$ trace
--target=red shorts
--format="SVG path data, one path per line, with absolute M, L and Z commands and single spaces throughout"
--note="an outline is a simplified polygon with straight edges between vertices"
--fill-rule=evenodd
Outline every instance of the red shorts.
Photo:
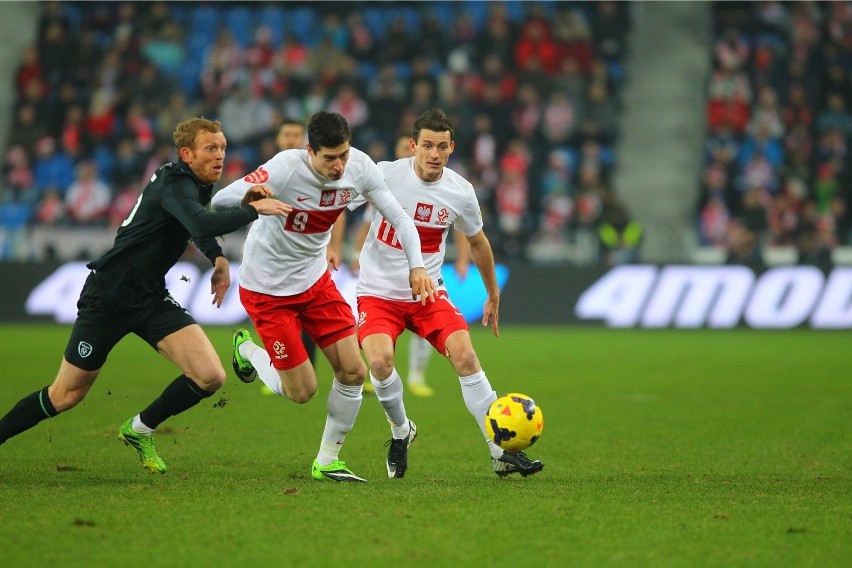
M 443 289 L 436 294 L 435 303 L 427 301 L 425 307 L 418 302 L 393 301 L 370 296 L 361 296 L 357 298 L 359 316 L 358 329 L 358 337 L 359 343 L 369 335 L 380 333 L 389 334 L 395 346 L 397 339 L 406 328 L 427 340 L 441 355 L 446 353 L 445 341 L 455 331 L 469 329 L 467 322 L 461 313 L 452 303 Z
M 355 333 L 355 323 L 351 308 L 341 295 L 327 271 L 312 287 L 302 293 L 291 296 L 274 296 L 255 292 L 239 287 L 240 299 L 251 319 L 276 369 L 285 370 L 294 368 L 309 359 L 301 337 L 302 329 L 321 349 Z

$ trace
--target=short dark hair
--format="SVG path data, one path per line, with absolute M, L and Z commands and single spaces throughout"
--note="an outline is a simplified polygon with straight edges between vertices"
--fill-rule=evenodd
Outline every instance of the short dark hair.
M 347 121 L 341 114 L 332 112 L 320 111 L 311 116 L 308 125 L 308 142 L 314 152 L 318 151 L 322 148 L 335 148 L 351 140 L 351 131 Z
M 449 131 L 450 135 L 450 141 L 454 141 L 454 131 L 451 123 L 444 111 L 439 108 L 433 108 L 420 114 L 415 120 L 414 125 L 414 129 L 412 137 L 416 142 L 419 141 L 419 134 L 422 129 L 427 129 L 436 132 L 442 132 Z
M 294 118 L 286 117 L 282 119 L 280 126 L 296 126 L 301 127 L 304 131 L 305 127 L 304 122 Z

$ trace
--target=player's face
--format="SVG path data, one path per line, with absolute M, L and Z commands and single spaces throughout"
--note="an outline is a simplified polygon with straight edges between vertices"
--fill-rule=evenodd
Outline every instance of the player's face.
M 400 159 L 410 157 L 414 155 L 412 147 L 413 143 L 412 139 L 406 136 L 402 136 L 397 139 L 394 151 L 396 159 Z
M 201 130 L 196 135 L 193 148 L 183 147 L 180 151 L 181 158 L 188 164 L 195 175 L 202 183 L 209 184 L 217 181 L 222 177 L 226 146 L 226 140 L 224 134 L 220 132 L 216 133 Z
M 297 149 L 305 147 L 305 130 L 300 126 L 293 124 L 284 124 L 279 130 L 276 141 L 279 150 Z
M 308 145 L 311 166 L 320 175 L 331 180 L 338 180 L 342 178 L 350 155 L 350 143 L 348 142 L 333 148 L 321 147 L 316 152 Z
M 414 148 L 415 164 L 415 172 L 423 181 L 435 181 L 439 179 L 448 160 L 454 149 L 454 145 L 449 131 L 437 132 L 426 129 L 422 129 L 419 134 L 419 138 Z

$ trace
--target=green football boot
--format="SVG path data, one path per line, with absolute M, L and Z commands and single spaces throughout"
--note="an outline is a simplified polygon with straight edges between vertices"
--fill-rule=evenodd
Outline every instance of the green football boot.
M 249 383 L 253 382 L 257 375 L 256 371 L 252 364 L 239 353 L 239 346 L 243 343 L 252 339 L 248 330 L 240 328 L 233 331 L 233 349 L 232 364 L 236 375 L 242 382 Z
M 313 478 L 320 480 L 328 480 L 338 482 L 366 482 L 367 480 L 359 477 L 346 467 L 345 462 L 338 460 L 326 466 L 320 466 L 317 460 L 313 461 L 311 473 Z
M 132 419 L 129 419 L 119 427 L 119 433 L 118 438 L 128 445 L 132 446 L 136 449 L 143 467 L 153 473 L 165 473 L 167 469 L 166 465 L 163 460 L 159 457 L 155 443 L 153 439 L 153 435 L 146 435 L 135 432 L 132 428 Z

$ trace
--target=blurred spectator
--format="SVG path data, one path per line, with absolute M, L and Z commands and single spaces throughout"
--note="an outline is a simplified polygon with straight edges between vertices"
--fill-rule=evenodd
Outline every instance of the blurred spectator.
M 514 48 L 516 40 L 516 32 L 507 12 L 505 4 L 496 2 L 490 4 L 483 30 L 475 40 L 476 52 L 486 57 L 493 56 L 502 61 L 510 61 L 514 54 Z
M 44 83 L 44 72 L 43 67 L 39 60 L 38 47 L 32 44 L 25 47 L 23 53 L 21 61 L 18 65 L 15 74 L 15 82 L 19 97 L 23 98 L 26 91 L 27 86 L 31 81 L 36 80 L 44 86 L 45 94 L 47 91 L 47 87 Z
M 575 206 L 570 194 L 576 169 L 594 170 L 605 178 L 613 163 L 612 143 L 618 131 L 620 71 L 629 21 L 629 5 L 607 2 L 582 5 L 551 3 L 453 3 L 434 5 L 384 3 L 324 13 L 309 5 L 298 9 L 315 33 L 289 28 L 298 18 L 285 19 L 288 29 L 267 27 L 275 15 L 296 16 L 292 6 L 276 7 L 247 3 L 238 7 L 254 26 L 241 32 L 240 42 L 252 38 L 244 50 L 228 33 L 225 16 L 234 7 L 227 3 L 203 6 L 221 24 L 198 29 L 194 15 L 182 5 L 159 1 L 147 3 L 45 3 L 39 36 L 18 67 L 17 127 L 9 138 L 26 153 L 34 153 L 39 140 L 51 136 L 65 155 L 67 170 L 76 162 L 94 162 L 117 193 L 108 214 L 95 223 L 119 224 L 137 197 L 139 180 L 151 175 L 151 166 L 168 154 L 175 117 L 211 115 L 222 121 L 229 134 L 229 175 L 244 175 L 239 158 L 255 160 L 273 153 L 274 130 L 286 115 L 303 121 L 318 110 L 334 109 L 347 116 L 357 139 L 378 158 L 384 146 L 401 131 L 407 134 L 414 113 L 439 105 L 453 117 L 461 151 L 452 156 L 452 166 L 474 180 L 488 228 L 510 254 L 521 254 L 529 234 L 551 231 L 570 241 Z M 42 155 L 32 161 L 41 179 L 53 158 Z M 604 104 L 585 98 L 601 84 Z M 53 181 L 48 186 L 62 196 L 69 185 Z M 499 215 L 512 234 L 500 235 Z M 613 190 L 605 186 L 590 204 Z M 182 77 L 182 72 L 195 69 L 195 76 Z M 593 118 L 584 121 L 587 105 Z
M 620 264 L 637 262 L 639 255 L 639 250 L 643 236 L 643 228 L 637 221 L 630 218 L 624 205 L 612 194 L 608 194 L 601 216 L 600 222 L 598 226 L 598 233 L 601 249 L 601 255 L 605 264 L 610 266 Z
M 143 171 L 144 163 L 142 158 L 145 154 L 137 151 L 137 147 L 133 139 L 127 136 L 123 136 L 118 142 L 112 166 L 108 176 L 112 186 L 120 190 L 139 184 L 143 179 Z
M 506 151 L 499 159 L 499 179 L 495 188 L 495 194 L 498 222 L 504 238 L 503 249 L 507 254 L 514 255 L 519 253 L 525 231 L 525 218 L 528 206 L 529 185 L 527 176 L 530 163 L 530 157 L 526 145 L 519 138 L 510 142 Z
M 52 86 L 58 85 L 61 81 L 73 68 L 73 59 L 76 48 L 67 27 L 58 21 L 54 21 L 47 24 L 38 42 L 38 61 L 42 64 L 45 78 L 48 84 Z
M 222 29 L 218 31 L 215 43 L 205 52 L 200 77 L 203 95 L 208 104 L 217 104 L 232 88 L 234 81 L 234 74 L 242 62 L 242 50 L 229 31 Z
M 15 260 L 27 260 L 29 256 L 29 245 L 27 237 L 27 227 L 31 214 L 31 209 L 27 204 L 13 201 L 0 203 L 0 259 Z
M 852 138 L 852 115 L 847 108 L 843 92 L 830 92 L 827 97 L 826 102 L 826 107 L 817 113 L 815 126 L 818 133 L 823 133 L 829 130 L 836 130 L 842 133 L 847 139 Z
M 569 98 L 565 92 L 555 89 L 548 97 L 544 106 L 541 124 L 544 137 L 547 143 L 553 146 L 561 146 L 569 143 L 575 135 L 580 117 L 580 108 Z
M 112 198 L 112 194 L 109 186 L 99 177 L 95 162 L 86 160 L 79 163 L 76 168 L 75 173 L 76 178 L 69 187 L 64 198 L 66 212 L 68 219 L 74 223 L 82 225 L 105 222 Z
M 57 151 L 56 141 L 50 136 L 40 139 L 36 145 L 36 157 L 33 165 L 35 184 L 39 194 L 43 193 L 50 189 L 55 189 L 63 195 L 74 178 L 74 165 L 69 156 L 62 151 Z
M 570 59 L 576 61 L 581 72 L 588 75 L 591 71 L 594 54 L 594 47 L 590 30 L 588 23 L 581 10 L 568 4 L 564 4 L 557 7 L 553 24 L 553 36 L 558 46 L 559 57 L 552 65 L 542 57 L 542 66 L 546 73 L 553 74 L 559 72 L 559 59 Z
M 367 102 L 363 99 L 352 85 L 348 84 L 343 84 L 337 90 L 335 94 L 328 103 L 328 110 L 332 112 L 336 112 L 344 116 L 352 129 L 354 131 L 366 124 L 369 118 L 369 111 Z
M 19 145 L 13 145 L 7 151 L 4 157 L 3 166 L 3 171 L 4 181 L 6 189 L 9 193 L 8 197 L 11 201 L 20 202 L 32 202 L 36 197 L 34 190 L 35 181 L 33 172 L 28 155 L 24 148 Z
M 42 225 L 60 225 L 64 223 L 66 219 L 65 203 L 61 194 L 57 189 L 49 189 L 42 197 L 36 207 L 35 218 L 38 223 Z
M 721 197 L 715 195 L 710 197 L 701 209 L 699 217 L 699 241 L 702 246 L 713 246 L 715 247 L 724 246 L 726 242 L 728 226 L 731 218 L 729 210 L 727 205 Z
M 250 94 L 249 88 L 242 84 L 237 84 L 232 89 L 222 100 L 217 112 L 218 118 L 228 133 L 228 140 L 234 145 L 242 145 L 251 143 L 253 138 L 266 130 L 267 126 L 271 123 L 274 110 L 268 101 L 258 96 Z
M 625 57 L 627 49 L 626 41 L 630 25 L 626 12 L 629 7 L 627 3 L 604 0 L 596 4 L 589 22 L 594 40 L 596 53 L 607 60 L 616 62 L 620 61 Z
M 560 49 L 556 42 L 552 39 L 550 26 L 544 19 L 531 19 L 522 26 L 519 38 L 515 47 L 515 62 L 519 70 L 523 71 L 527 68 L 531 59 L 538 59 L 545 73 L 554 74 L 558 72 L 560 67 Z M 581 71 L 583 71 L 582 62 L 578 61 Z
M 757 235 L 740 224 L 735 221 L 730 224 L 727 236 L 727 255 L 726 264 L 745 265 L 757 271 L 761 271 L 765 269 L 765 265 L 762 256 Z
M 538 134 L 543 115 L 543 106 L 541 102 L 539 92 L 533 85 L 527 84 L 523 84 L 518 87 L 514 108 L 511 116 L 514 133 L 523 140 L 533 143 L 536 141 L 535 138 Z
M 141 53 L 163 73 L 173 75 L 178 73 L 185 59 L 184 47 L 181 41 L 181 29 L 174 23 L 167 23 L 159 27 L 157 32 L 142 37 Z

